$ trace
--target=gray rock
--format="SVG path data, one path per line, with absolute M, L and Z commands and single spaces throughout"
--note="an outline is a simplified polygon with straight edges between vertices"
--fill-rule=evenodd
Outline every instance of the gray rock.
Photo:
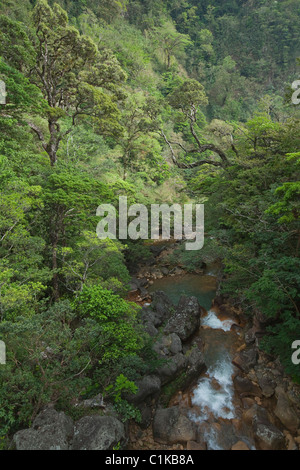
M 143 306 L 141 314 L 141 318 L 144 325 L 152 325 L 155 326 L 153 327 L 160 326 L 162 322 L 161 316 L 156 312 L 149 306 Z
M 197 430 L 196 426 L 186 415 L 187 411 L 177 406 L 169 408 L 157 410 L 153 422 L 153 436 L 156 441 L 169 444 L 181 443 L 185 443 L 189 441 L 196 441 Z
M 125 431 L 123 423 L 114 417 L 110 416 L 98 416 L 86 416 L 79 420 L 75 425 L 75 429 L 72 450 L 108 450 L 120 443 L 125 442 Z
M 156 314 L 157 319 L 161 322 L 157 325 L 154 326 L 159 326 L 166 322 L 175 309 L 174 305 L 167 295 L 162 291 L 157 291 L 153 293 L 152 299 L 151 308 Z
M 29 429 L 19 431 L 14 436 L 13 440 L 17 450 L 69 450 L 72 438 L 73 438 L 74 427 L 72 419 L 68 417 L 62 412 L 58 412 L 53 408 L 48 408 L 37 416 L 33 423 L 33 427 Z
M 152 337 L 154 337 L 158 334 L 158 330 L 155 327 L 151 322 L 148 322 L 144 323 L 144 329 L 147 334 Z
M 171 353 L 175 355 L 181 352 L 182 352 L 182 344 L 181 340 L 177 334 L 175 333 L 173 333 L 168 336 L 168 337 L 170 340 L 170 344 L 169 349 Z
M 269 398 L 274 395 L 274 393 L 276 386 L 276 382 L 274 378 L 273 374 L 267 371 L 256 371 L 256 375 L 257 377 L 258 383 L 262 391 L 262 394 L 267 398 Z
M 164 335 L 154 344 L 153 349 L 157 354 L 162 355 L 175 355 L 181 352 L 182 350 L 182 344 L 180 339 L 178 335 L 174 333 L 173 333 L 169 335 Z M 164 352 L 166 349 L 166 353 Z
M 193 347 L 192 349 L 187 352 L 185 356 L 187 359 L 186 375 L 185 382 L 185 387 L 189 386 L 196 380 L 197 380 L 202 373 L 206 372 L 207 368 L 204 359 L 203 353 L 197 348 Z
M 182 341 L 186 341 L 199 329 L 200 323 L 201 308 L 196 297 L 190 297 L 182 296 L 180 300 L 177 308 L 175 312 L 168 321 L 166 326 L 164 330 L 165 334 L 175 333 L 179 336 Z
M 156 396 L 160 391 L 161 385 L 161 381 L 159 377 L 154 375 L 150 375 L 144 377 L 136 382 L 138 389 L 137 393 L 135 394 L 128 395 L 125 397 L 127 401 L 136 405 L 144 401 L 146 398 Z
M 156 372 L 159 376 L 163 385 L 175 379 L 178 374 L 186 367 L 187 362 L 186 357 L 181 353 L 179 353 L 174 356 L 171 356 L 171 358 L 167 360 L 167 362 L 161 366 L 156 369 Z
M 92 398 L 84 400 L 83 402 L 79 404 L 80 407 L 87 408 L 105 408 L 104 400 L 102 394 L 98 394 L 98 395 Z
M 261 450 L 281 450 L 285 449 L 285 437 L 281 431 L 272 424 L 267 425 L 263 423 L 256 424 L 255 434 L 258 444 Z
M 167 276 L 169 273 L 169 269 L 165 267 L 163 267 L 162 266 L 161 271 L 164 276 Z
M 258 448 L 262 450 L 284 450 L 286 442 L 284 434 L 275 426 L 270 422 L 269 417 L 267 412 L 264 408 L 257 406 L 256 411 L 254 415 L 252 420 L 255 439 L 257 443 Z

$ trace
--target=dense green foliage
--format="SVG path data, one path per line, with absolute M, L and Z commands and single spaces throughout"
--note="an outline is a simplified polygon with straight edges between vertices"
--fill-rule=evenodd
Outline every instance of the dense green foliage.
M 96 208 L 102 203 L 117 204 L 120 195 L 126 195 L 130 203 L 205 202 L 207 239 L 203 251 L 189 254 L 181 248 L 178 259 L 190 269 L 199 269 L 203 260 L 221 258 L 224 265 L 223 291 L 251 317 L 259 313 L 265 316 L 268 332 L 260 346 L 280 358 L 288 373 L 299 379 L 299 367 L 291 364 L 291 343 L 300 336 L 299 291 L 299 210 L 300 110 L 290 100 L 292 82 L 298 78 L 296 55 L 300 39 L 298 32 L 300 9 L 298 0 L 270 1 L 119 0 L 31 1 L 3 0 L 0 5 L 0 79 L 6 83 L 6 105 L 0 105 L 0 337 L 7 345 L 7 364 L 0 367 L 0 438 L 28 425 L 44 404 L 52 402 L 69 411 L 76 400 L 102 393 L 110 400 L 124 419 L 139 418 L 137 410 L 124 400 L 123 392 L 136 392 L 135 381 L 156 364 L 147 335 L 142 331 L 138 309 L 125 300 L 130 278 L 129 270 L 150 257 L 148 248 L 140 243 L 100 240 L 96 237 Z

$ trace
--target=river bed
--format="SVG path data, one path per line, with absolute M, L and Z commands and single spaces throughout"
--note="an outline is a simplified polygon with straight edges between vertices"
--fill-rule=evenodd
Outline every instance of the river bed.
M 241 414 L 240 401 L 235 392 L 233 379 L 237 368 L 232 364 L 232 360 L 242 342 L 240 337 L 239 328 L 234 329 L 235 320 L 220 315 L 217 308 L 213 308 L 213 300 L 216 294 L 217 284 L 216 271 L 207 269 L 209 271 L 202 275 L 194 274 L 186 274 L 182 276 L 166 277 L 156 280 L 149 289 L 150 294 L 158 290 L 165 292 L 176 305 L 182 295 L 193 296 L 197 297 L 199 304 L 208 312 L 201 319 L 201 324 L 198 335 L 201 341 L 207 372 L 199 378 L 196 385 L 186 393 L 183 399 L 190 409 L 189 418 L 197 424 L 199 433 L 208 450 L 221 450 L 228 447 L 238 439 L 244 442 L 249 449 L 255 449 L 251 431 L 240 419 Z

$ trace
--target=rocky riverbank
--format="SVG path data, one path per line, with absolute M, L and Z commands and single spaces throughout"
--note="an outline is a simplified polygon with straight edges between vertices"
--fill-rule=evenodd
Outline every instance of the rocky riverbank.
M 248 450 L 252 449 L 267 450 L 300 450 L 300 386 L 294 383 L 290 377 L 286 375 L 279 361 L 263 352 L 259 347 L 261 339 L 265 333 L 266 321 L 258 313 L 250 325 L 240 310 L 235 309 L 226 299 L 218 297 L 214 301 L 213 307 L 221 321 L 231 320 L 231 329 L 236 335 L 236 343 L 232 363 L 232 381 L 235 415 L 233 419 L 208 417 L 207 423 L 213 430 L 215 447 L 227 450 Z M 205 346 L 204 329 L 209 328 L 204 323 L 199 329 L 195 328 L 192 341 L 187 345 L 187 337 L 181 336 L 183 347 L 188 355 L 192 351 L 201 366 L 198 370 L 197 363 L 193 364 L 193 371 L 201 371 L 200 375 L 192 374 L 188 380 L 184 381 L 185 363 L 178 361 L 178 356 L 171 359 L 178 365 L 173 368 L 174 374 L 169 379 L 168 387 L 163 383 L 159 394 L 151 398 L 152 411 L 146 426 L 131 425 L 128 446 L 133 449 L 169 449 L 204 450 L 210 448 L 204 425 L 200 426 L 191 419 L 191 413 L 195 408 L 192 403 L 193 395 L 192 387 L 201 376 L 205 376 L 206 366 L 203 353 Z M 183 268 L 165 265 L 166 252 L 162 250 L 156 253 L 158 264 L 146 267 L 133 279 L 133 288 L 137 288 L 138 301 L 147 305 L 150 299 L 147 289 L 158 279 L 162 279 L 166 276 L 181 276 L 186 274 Z M 155 316 L 156 304 L 154 300 L 150 308 L 142 309 L 146 330 L 155 337 L 162 323 L 155 324 Z M 162 332 L 177 335 L 185 312 L 181 309 L 169 321 Z M 171 349 L 155 347 L 157 352 L 172 357 Z M 159 344 L 172 344 L 171 337 L 164 336 Z M 168 330 L 168 325 L 177 325 L 178 330 Z M 205 268 L 204 263 L 198 273 L 201 277 Z M 200 307 L 200 315 L 204 318 L 206 312 Z M 217 389 L 221 386 L 216 379 L 214 385 Z M 181 381 L 176 379 L 181 372 L 183 376 Z M 165 394 L 166 387 L 170 394 Z M 169 246 L 168 252 L 174 248 Z
M 214 448 L 228 450 L 300 450 L 300 388 L 284 372 L 278 361 L 260 351 L 259 346 L 262 329 L 257 327 L 245 328 L 233 322 L 231 330 L 238 330 L 237 351 L 232 361 L 233 369 L 232 381 L 233 388 L 234 418 L 220 418 L 216 420 L 214 416 L 208 416 L 201 426 L 191 418 L 191 414 L 199 412 L 193 404 L 193 389 L 191 385 L 200 377 L 205 375 L 206 367 L 203 354 L 205 343 L 202 326 L 189 346 L 196 356 L 204 364 L 199 369 L 197 362 L 193 364 L 193 369 L 196 373 L 191 375 L 189 381 L 176 382 L 175 374 L 170 382 L 174 385 L 170 388 L 174 393 L 167 402 L 163 386 L 160 397 L 151 397 L 152 413 L 152 420 L 148 419 L 148 427 L 135 425 L 130 426 L 129 441 L 129 448 L 137 450 L 148 449 L 154 450 L 167 449 L 204 450 Z M 232 311 L 227 304 L 220 304 L 219 309 L 228 318 L 236 318 L 237 313 Z M 220 389 L 220 384 L 216 379 L 214 385 L 216 390 Z M 179 370 L 185 372 L 186 366 Z M 210 443 L 212 434 L 214 443 Z M 175 364 L 177 359 L 175 354 Z

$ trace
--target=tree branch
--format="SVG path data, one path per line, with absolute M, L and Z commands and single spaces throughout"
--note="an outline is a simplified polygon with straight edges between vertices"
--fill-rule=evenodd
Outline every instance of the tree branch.
M 190 150 L 186 150 L 180 143 L 174 142 L 171 143 L 167 138 L 163 131 L 164 130 L 160 130 L 160 134 L 163 138 L 170 149 L 173 163 L 178 167 L 184 169 L 194 168 L 206 164 L 224 168 L 228 163 L 227 158 L 223 151 L 212 144 L 201 144 L 197 137 L 199 144 L 199 148 Z M 178 162 L 176 155 L 172 146 L 172 143 L 179 146 L 187 153 L 197 153 L 201 154 L 207 150 L 210 150 L 216 153 L 220 156 L 222 161 L 220 162 L 212 160 L 200 160 L 189 164 L 185 163 Z

